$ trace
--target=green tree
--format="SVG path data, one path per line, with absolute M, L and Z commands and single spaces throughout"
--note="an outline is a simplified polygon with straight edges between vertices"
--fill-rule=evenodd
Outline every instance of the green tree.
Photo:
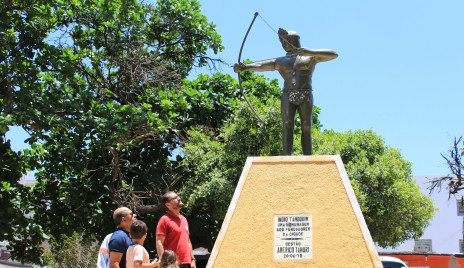
M 52 268 L 89 268 L 94 267 L 97 262 L 98 250 L 98 245 L 91 240 L 85 240 L 78 233 L 74 233 L 70 236 L 64 235 L 62 241 L 58 242 L 52 239 L 50 245 L 50 249 L 44 251 L 44 262 L 47 267 Z
M 168 188 L 178 188 L 184 183 L 178 179 L 184 172 L 176 167 L 176 151 L 184 142 L 187 128 L 201 120 L 198 110 L 214 114 L 211 99 L 197 99 L 199 103 L 188 103 L 186 99 L 194 90 L 186 91 L 182 81 L 193 67 L 221 63 L 205 54 L 210 50 L 215 53 L 223 49 L 220 38 L 213 25 L 201 14 L 199 1 L 193 0 L 160 0 L 153 4 L 140 1 L 28 1 L 8 0 L 2 3 L 0 29 L 0 91 L 2 102 L 0 121 L 2 134 L 8 131 L 8 126 L 20 126 L 31 135 L 26 141 L 31 145 L 31 149 L 25 150 L 11 174 L 1 178 L 5 196 L 18 188 L 18 175 L 27 169 L 34 170 L 37 182 L 20 201 L 22 215 L 31 214 L 35 225 L 24 230 L 12 230 L 19 223 L 14 220 L 5 223 L 7 231 L 15 231 L 1 237 L 8 239 L 15 236 L 19 242 L 13 244 L 13 257 L 19 260 L 40 262 L 40 243 L 49 235 L 58 243 L 76 231 L 86 239 L 97 233 L 100 238 L 114 228 L 109 213 L 118 205 L 128 205 L 139 214 L 158 213 L 157 197 Z M 220 122 L 219 116 L 212 115 L 206 125 Z M 16 214 L 19 206 L 7 211 Z M 8 153 L 9 143 L 2 141 Z
M 432 218 L 436 210 L 431 199 L 420 192 L 420 188 L 412 178 L 411 163 L 403 159 L 399 151 L 384 144 L 384 139 L 371 131 L 356 130 L 342 133 L 331 131 L 316 132 L 314 136 L 315 150 L 316 154 L 337 154 L 341 156 L 359 202 L 365 219 L 374 241 L 383 247 L 394 247 L 406 240 L 420 237 Z
M 9 241 L 9 247 L 14 249 L 14 254 L 19 255 L 27 253 L 30 247 L 39 244 L 48 237 L 43 231 L 38 223 L 34 222 L 28 214 L 30 212 L 28 204 L 29 196 L 29 189 L 21 184 L 20 181 L 24 169 L 21 155 L 11 150 L 9 141 L 5 141 L 4 137 L 0 135 L 0 207 L 2 208 L 0 211 L 0 241 Z M 28 253 L 33 257 L 39 258 L 42 254 L 38 251 Z
M 341 156 L 374 241 L 383 247 L 393 247 L 406 240 L 420 236 L 435 212 L 431 199 L 420 192 L 419 188 L 411 178 L 411 163 L 403 159 L 398 150 L 386 146 L 382 138 L 371 131 L 358 130 L 353 132 L 338 133 L 330 130 L 320 131 L 316 125 L 313 129 L 314 149 L 315 154 L 337 154 Z M 263 156 L 280 155 L 282 149 L 281 140 L 280 103 L 277 98 L 271 98 L 264 102 L 252 98 L 255 108 L 267 124 L 262 125 L 245 106 L 241 106 L 218 135 L 198 129 L 192 130 L 189 134 L 190 139 L 184 148 L 185 162 L 190 172 L 186 194 L 188 207 L 192 216 L 191 221 L 207 227 L 203 229 L 209 233 L 195 234 L 204 237 L 216 237 L 247 156 Z M 294 138 L 297 146 L 300 138 L 298 130 Z M 296 146 L 295 154 L 301 154 L 301 149 Z M 211 241 L 204 241 L 205 245 L 212 246 Z M 200 212 L 203 217 L 196 217 Z
M 182 194 L 187 207 L 188 218 L 192 236 L 192 240 L 195 244 L 211 248 L 219 231 L 240 175 L 246 157 L 250 155 L 281 155 L 282 147 L 280 140 L 274 140 L 272 136 L 278 136 L 281 131 L 279 126 L 280 116 L 275 110 L 263 108 L 263 105 L 250 95 L 250 99 L 258 111 L 265 110 L 269 113 L 260 113 L 265 122 L 265 126 L 258 126 L 259 121 L 245 104 L 241 101 L 238 111 L 223 128 L 212 131 L 201 127 L 193 128 L 188 132 L 189 139 L 183 148 L 182 153 L 184 157 L 182 164 L 189 173 L 186 177 L 186 184 Z M 275 103 L 277 99 L 273 99 L 265 104 Z

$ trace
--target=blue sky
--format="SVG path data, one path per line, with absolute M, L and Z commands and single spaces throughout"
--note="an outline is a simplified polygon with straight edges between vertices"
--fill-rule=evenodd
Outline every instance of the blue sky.
M 240 46 L 254 13 L 258 12 L 276 31 L 280 27 L 300 33 L 302 46 L 312 48 L 329 48 L 335 50 L 340 56 L 335 60 L 318 64 L 313 76 L 314 101 L 322 110 L 320 118 L 325 129 L 332 129 L 340 132 L 359 129 L 371 129 L 384 138 L 387 145 L 400 150 L 405 159 L 412 162 L 414 175 L 423 192 L 427 192 L 424 176 L 445 175 L 449 173 L 441 153 L 446 153 L 452 144 L 453 137 L 463 135 L 461 102 L 464 98 L 464 54 L 460 52 L 464 46 L 464 1 L 453 0 L 449 1 L 400 0 L 382 1 L 312 1 L 238 0 L 232 1 L 200 0 L 203 12 L 216 26 L 223 39 L 225 50 L 218 56 L 232 65 L 237 62 Z M 440 253 L 458 252 L 458 239 L 462 237 L 462 217 L 456 216 L 456 205 L 454 200 L 449 200 L 445 191 L 431 196 L 440 210 L 422 238 L 433 239 L 433 250 Z M 242 55 L 242 59 L 261 60 L 285 55 L 276 34 L 259 16 L 249 34 Z M 414 247 L 414 241 L 407 241 L 395 249 L 386 249 L 387 251 L 410 250 Z M 277 72 L 265 72 L 265 77 L 281 79 Z M 230 67 L 224 66 L 221 71 L 235 75 Z
M 212 0 L 200 0 L 203 14 L 217 25 L 217 31 L 222 35 L 225 50 L 218 57 L 233 65 L 237 60 L 241 43 L 255 12 L 258 12 L 276 31 L 279 27 L 300 32 L 302 46 L 312 48 L 329 48 L 335 50 L 340 56 L 335 60 L 318 64 L 313 76 L 314 101 L 322 110 L 320 118 L 324 128 L 339 131 L 362 129 L 371 129 L 384 138 L 387 145 L 400 150 L 405 159 L 413 163 L 413 176 L 431 176 L 448 174 L 448 170 L 440 153 L 446 153 L 452 143 L 453 137 L 464 135 L 462 124 L 462 101 L 464 97 L 464 54 L 461 50 L 464 46 L 464 1 L 453 0 L 443 1 L 410 0 L 370 1 L 353 0 L 349 1 L 241 0 L 230 1 Z M 441 252 L 454 252 L 458 250 L 455 240 L 460 234 L 462 219 L 455 214 L 455 202 L 448 202 L 444 192 L 434 197 L 448 221 L 434 220 L 425 237 L 434 239 L 434 249 Z M 285 55 L 276 34 L 259 16 L 249 34 L 241 59 L 261 60 Z M 8 135 L 16 148 L 20 148 L 24 137 L 15 131 Z M 266 77 L 282 79 L 276 72 L 265 72 Z M 221 71 L 235 75 L 230 67 L 223 66 Z M 401 249 L 408 249 L 412 247 L 409 241 Z
M 464 134 L 461 122 L 461 101 L 464 96 L 464 54 L 460 52 L 464 46 L 463 23 L 464 2 L 454 1 L 399 1 L 277 1 L 273 0 L 261 1 L 238 0 L 234 1 L 200 0 L 204 14 L 217 25 L 218 32 L 222 35 L 225 51 L 220 54 L 220 58 L 233 65 L 237 60 L 241 43 L 256 10 L 276 30 L 280 27 L 300 33 L 302 46 L 313 48 L 329 48 L 335 50 L 340 56 L 335 60 L 318 64 L 313 76 L 314 101 L 322 110 L 320 118 L 324 128 L 339 131 L 362 129 L 371 129 L 384 138 L 387 145 L 401 150 L 403 157 L 413 163 L 413 175 L 418 176 L 428 176 L 448 174 L 448 170 L 440 153 L 446 153 L 452 143 L 452 138 Z M 285 54 L 275 33 L 258 17 L 248 37 L 242 55 L 242 59 L 260 60 L 281 56 Z M 265 72 L 266 77 L 281 79 L 277 72 Z M 221 71 L 235 75 L 231 68 L 224 66 Z

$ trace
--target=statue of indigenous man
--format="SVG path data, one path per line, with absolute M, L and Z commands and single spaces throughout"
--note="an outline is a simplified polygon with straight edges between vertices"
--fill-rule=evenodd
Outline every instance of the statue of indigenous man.
M 301 47 L 299 34 L 294 31 L 287 31 L 281 28 L 279 28 L 278 35 L 283 48 L 287 52 L 285 56 L 246 64 L 242 63 L 238 63 L 234 65 L 234 71 L 237 73 L 245 71 L 272 71 L 277 70 L 284 80 L 283 90 L 281 100 L 281 115 L 283 123 L 283 150 L 284 155 L 291 155 L 293 147 L 293 136 L 296 111 L 298 111 L 301 120 L 302 132 L 301 142 L 304 155 L 312 155 L 312 142 L 311 131 L 313 106 L 312 85 L 312 76 L 316 63 L 332 60 L 339 56 L 335 51 L 328 49 L 312 49 Z

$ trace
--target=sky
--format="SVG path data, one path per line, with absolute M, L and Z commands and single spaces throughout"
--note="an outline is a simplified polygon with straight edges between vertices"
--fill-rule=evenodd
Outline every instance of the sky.
M 243 49 L 242 58 L 254 61 L 277 57 L 285 55 L 275 31 L 280 27 L 300 33 L 302 46 L 315 49 L 328 48 L 336 51 L 340 57 L 335 60 L 318 64 L 313 75 L 314 104 L 322 109 L 320 117 L 324 129 L 332 129 L 340 132 L 359 129 L 366 130 L 370 129 L 384 138 L 386 145 L 400 150 L 403 157 L 412 163 L 413 175 L 419 177 L 447 175 L 449 171 L 441 154 L 446 153 L 452 144 L 453 138 L 463 135 L 460 101 L 464 99 L 464 54 L 461 50 L 464 46 L 464 0 L 409 0 L 369 1 L 365 0 L 333 1 L 289 0 L 285 1 L 267 0 L 236 0 L 232 1 L 210 0 L 200 0 L 202 12 L 216 27 L 226 49 L 217 56 L 231 65 L 237 62 L 241 44 L 255 12 L 260 14 L 253 25 Z M 437 225 L 424 239 L 435 235 L 433 249 L 442 252 L 458 252 L 456 237 L 461 237 L 462 219 L 457 216 L 454 200 L 449 201 L 445 192 L 432 196 L 443 213 L 447 213 L 448 223 L 434 220 L 431 227 Z M 14 146 L 22 143 L 22 136 L 11 132 L 9 136 Z M 277 72 L 265 72 L 264 76 L 281 80 Z M 220 71 L 235 76 L 230 66 L 222 66 Z M 198 68 L 192 72 L 191 78 L 205 71 Z M 407 243 L 400 248 L 411 249 L 411 245 Z
M 203 14 L 212 22 L 216 24 L 217 30 L 222 37 L 225 48 L 218 56 L 231 65 L 237 62 L 241 43 L 256 11 L 260 14 L 250 31 L 242 52 L 242 59 L 261 60 L 285 55 L 276 33 L 279 27 L 300 33 L 302 46 L 314 49 L 328 48 L 336 51 L 340 57 L 332 61 L 319 63 L 313 75 L 313 93 L 315 105 L 322 109 L 320 117 L 324 129 L 332 129 L 340 132 L 359 129 L 366 130 L 370 129 L 384 138 L 386 145 L 400 150 L 403 157 L 412 163 L 413 176 L 424 193 L 428 194 L 426 177 L 450 174 L 442 155 L 448 153 L 454 138 L 464 134 L 461 118 L 462 106 L 459 101 L 464 99 L 464 46 L 464 1 L 455 0 L 445 1 L 408 0 L 372 1 L 363 0 L 333 1 L 289 0 L 285 1 L 267 0 L 238 0 L 232 1 L 200 0 Z M 439 253 L 459 253 L 458 239 L 462 237 L 462 216 L 457 216 L 455 199 L 450 198 L 444 190 L 439 193 L 435 192 L 431 196 L 439 210 L 421 238 L 432 239 L 432 249 Z M 410 239 L 396 248 L 379 249 L 379 251 L 409 251 L 414 247 L 414 241 Z M 266 77 L 282 80 L 277 72 L 264 72 Z M 221 71 L 236 76 L 231 67 L 223 66 Z
M 370 129 L 384 137 L 386 145 L 400 150 L 405 159 L 412 162 L 414 176 L 445 175 L 449 173 L 441 153 L 446 153 L 452 144 L 453 138 L 464 134 L 461 122 L 461 105 L 458 101 L 464 98 L 464 53 L 460 53 L 464 47 L 463 22 L 464 2 L 454 1 L 395 0 L 391 1 L 280 1 L 270 0 L 262 1 L 238 0 L 232 1 L 200 0 L 203 12 L 211 22 L 215 23 L 226 49 L 218 56 L 232 65 L 237 62 L 240 46 L 255 12 L 260 12 L 246 40 L 241 59 L 261 60 L 285 55 L 275 31 L 280 27 L 300 33 L 302 46 L 315 49 L 326 48 L 335 50 L 339 55 L 338 59 L 318 64 L 313 75 L 314 103 L 322 109 L 320 119 L 325 129 L 332 129 L 339 132 L 360 129 Z M 265 77 L 281 79 L 277 72 L 264 72 Z M 230 67 L 224 66 L 221 71 L 235 75 Z M 261 18 L 272 26 L 273 31 Z

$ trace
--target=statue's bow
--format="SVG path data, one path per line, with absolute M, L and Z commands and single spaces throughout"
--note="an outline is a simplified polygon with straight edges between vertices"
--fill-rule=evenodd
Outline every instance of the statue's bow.
M 238 74 L 238 81 L 240 89 L 240 91 L 245 100 L 247 104 L 254 114 L 258 120 L 262 122 L 264 125 L 264 120 L 259 116 L 251 104 L 246 97 L 244 93 L 243 86 L 242 88 L 241 75 L 239 71 Z M 242 42 L 241 47 L 239 53 L 238 60 L 239 65 L 241 61 L 241 56 L 244 45 L 248 35 L 253 25 L 255 20 L 259 14 L 258 12 L 255 12 L 253 19 L 250 24 L 248 29 Z

